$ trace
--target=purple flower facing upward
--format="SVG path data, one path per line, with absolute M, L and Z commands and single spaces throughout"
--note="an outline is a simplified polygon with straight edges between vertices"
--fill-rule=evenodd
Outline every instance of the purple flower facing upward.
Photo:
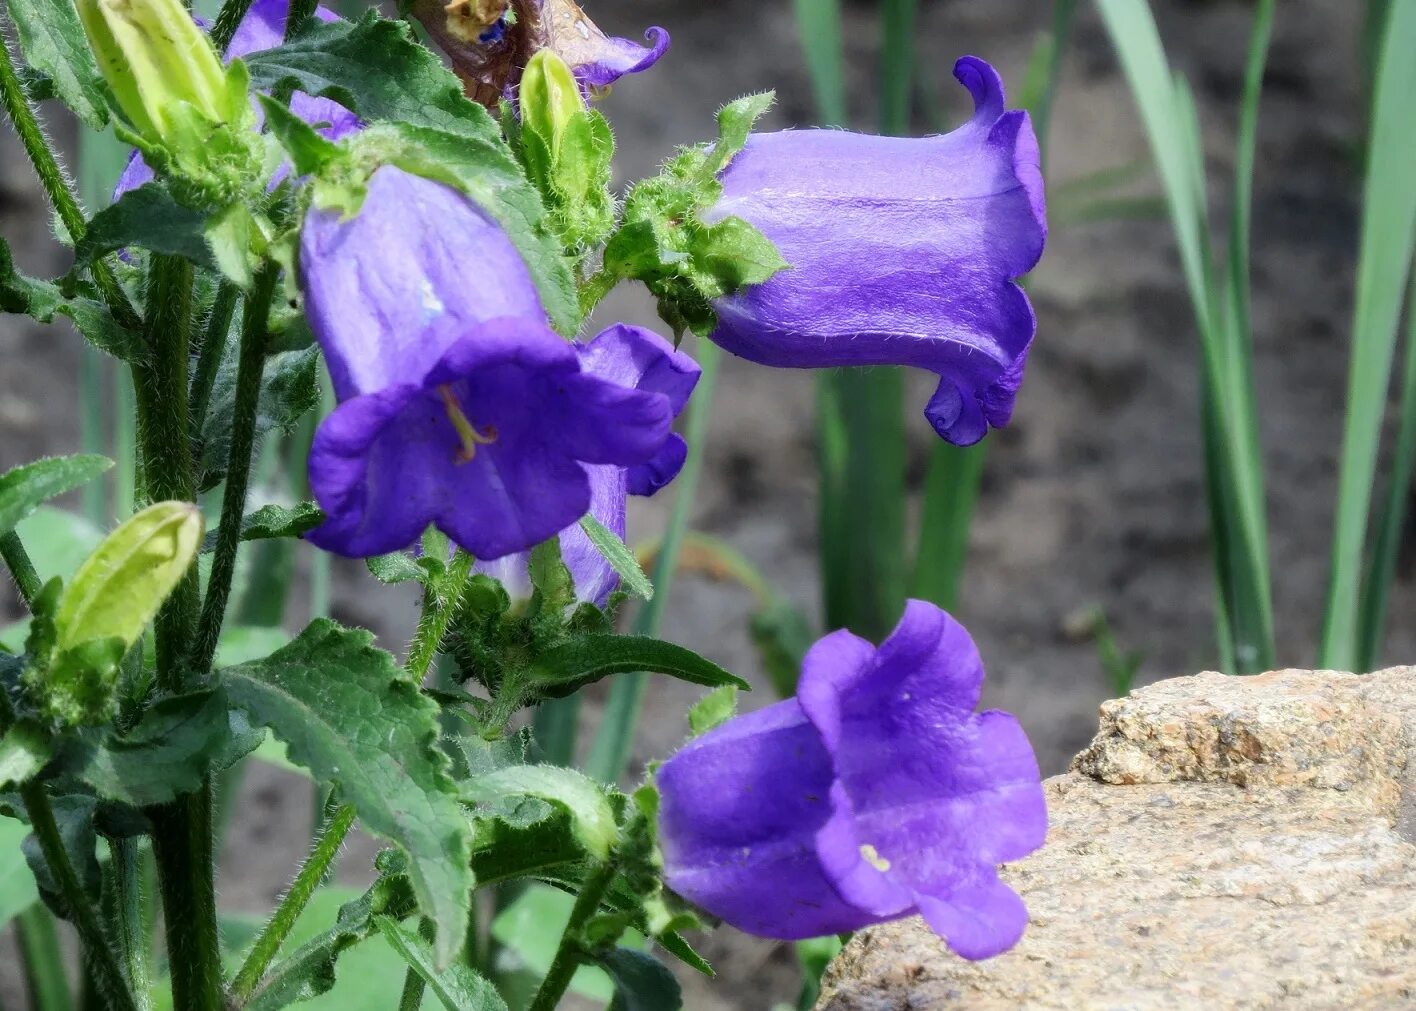
M 1046 234 L 1044 198 L 1037 143 L 1026 112 L 1006 111 L 1002 82 L 991 66 L 973 56 L 958 60 L 954 75 L 971 93 L 976 109 L 970 121 L 947 135 L 920 139 L 871 136 L 834 130 L 803 130 L 753 135 L 720 177 L 725 190 L 712 218 L 744 217 L 774 242 L 791 268 L 716 304 L 720 323 L 711 338 L 730 352 L 760 363 L 788 368 L 905 364 L 936 372 L 941 380 L 924 414 L 941 438 L 965 446 L 1008 421 L 1036 324 L 1033 311 L 1014 279 L 1028 272 L 1040 259 Z
M 309 460 L 311 486 L 328 520 L 307 535 L 315 544 L 357 558 L 403 549 L 433 523 L 478 559 L 493 559 L 527 549 L 577 521 L 591 506 L 590 465 L 660 466 L 675 409 L 671 392 L 600 377 L 581 365 L 599 341 L 581 349 L 551 331 L 529 272 L 507 236 L 478 205 L 451 188 L 387 165 L 373 173 L 361 211 L 345 221 L 337 210 L 310 211 L 301 236 L 299 276 L 308 320 L 323 349 L 340 405 L 317 430 Z M 626 326 L 600 338 L 630 344 L 652 359 L 653 336 Z
M 656 778 L 662 797 L 660 832 L 667 884 L 694 904 L 748 933 L 794 940 L 855 929 L 918 912 L 962 957 L 977 959 L 997 955 L 1017 943 L 1028 917 L 1021 899 L 997 877 L 997 864 L 1021 858 L 1041 845 L 1047 829 L 1044 799 L 1033 751 L 1014 717 L 1001 712 L 974 713 L 984 673 L 977 649 L 965 629 L 933 604 L 910 600 L 898 627 L 878 649 L 843 629 L 819 640 L 804 659 L 798 697 L 731 720 L 691 742 L 661 767 Z
M 540 49 L 550 48 L 568 64 L 585 92 L 607 88 L 622 76 L 648 69 L 666 53 L 671 42 L 665 29 L 653 26 L 646 31 L 647 47 L 629 39 L 606 36 L 573 0 L 417 0 L 413 0 L 412 10 L 449 58 L 474 99 L 492 107 L 514 90 L 529 59 Z
M 238 27 L 225 54 L 225 60 L 240 58 L 252 53 L 282 45 L 291 0 L 254 0 Z M 295 91 L 291 97 L 289 107 L 296 116 L 310 124 L 320 124 L 318 132 L 329 140 L 336 141 L 358 130 L 361 125 L 354 113 L 333 100 Z M 117 200 L 121 195 L 155 179 L 154 173 L 138 151 L 133 151 L 115 186 L 112 199 Z M 340 20 L 337 14 L 323 6 L 317 6 L 313 15 L 318 21 L 331 22 Z M 270 181 L 273 188 L 289 173 L 289 164 L 282 164 Z M 256 105 L 257 123 L 261 121 L 261 109 Z M 197 18 L 199 25 L 205 29 L 207 25 Z
M 622 324 L 608 328 L 586 345 L 576 344 L 583 372 L 618 385 L 666 395 L 675 416 L 684 408 L 701 371 L 694 360 L 651 331 Z M 673 433 L 651 461 L 628 468 L 611 465 L 586 466 L 590 487 L 590 514 L 623 540 L 626 536 L 626 495 L 651 495 L 676 476 L 686 456 L 686 445 L 679 435 Z M 574 580 L 577 599 L 603 607 L 619 583 L 618 575 L 576 522 L 559 532 L 562 558 Z M 478 565 L 478 569 L 500 580 L 512 598 L 528 598 L 531 592 L 528 553 L 518 553 Z

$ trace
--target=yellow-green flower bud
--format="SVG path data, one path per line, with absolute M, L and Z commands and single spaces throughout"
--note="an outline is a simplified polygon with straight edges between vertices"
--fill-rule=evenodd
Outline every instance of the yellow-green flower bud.
M 51 612 L 54 617 L 36 616 L 52 627 L 44 636 L 46 656 L 33 656 L 27 678 L 51 715 L 68 724 L 103 721 L 111 709 L 118 666 L 194 562 L 199 551 L 204 527 L 202 515 L 192 502 L 161 502 L 140 512 L 111 532 L 79 568 Z M 38 641 L 32 634 L 31 647 Z
M 145 139 L 168 141 L 180 127 L 179 122 L 194 112 L 212 124 L 226 121 L 231 111 L 224 68 L 208 37 L 197 27 L 181 0 L 77 0 L 77 7 L 91 47 L 124 115 Z
M 553 158 L 558 154 L 565 131 L 574 118 L 587 116 L 585 103 L 570 67 L 563 59 L 550 49 L 540 49 L 526 65 L 519 92 L 519 102 L 522 115 L 523 129 L 539 135 Z

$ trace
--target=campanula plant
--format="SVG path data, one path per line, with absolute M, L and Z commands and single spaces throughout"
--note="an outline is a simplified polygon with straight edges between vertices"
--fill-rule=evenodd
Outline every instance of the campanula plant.
M 344 20 L 308 2 L 229 0 L 207 32 L 177 0 L 81 0 L 78 7 L 13 0 L 28 81 L 1 47 L 0 95 L 74 250 L 74 269 L 52 282 L 21 275 L 0 245 L 0 308 L 48 322 L 58 312 L 134 377 L 139 505 L 74 572 L 39 572 L 15 526 L 47 499 L 94 481 L 110 461 L 85 455 L 44 459 L 0 475 L 0 555 L 31 615 L 23 640 L 0 644 L 0 822 L 32 837 L 35 917 L 68 919 L 78 934 L 87 995 L 109 1011 L 273 1011 L 326 993 L 352 1008 L 549 1009 L 560 1006 L 583 965 L 604 970 L 621 1006 L 673 1010 L 684 1003 L 671 963 L 712 975 L 695 939 L 713 925 L 774 938 L 811 938 L 919 913 L 962 958 L 989 958 L 1018 943 L 1028 914 L 998 870 L 1040 846 L 1047 824 L 1035 758 L 1016 720 L 976 709 L 984 664 L 967 631 L 937 606 L 912 600 L 880 646 L 841 629 L 807 652 L 795 698 L 733 716 L 742 679 L 670 640 L 619 632 L 621 606 L 656 591 L 627 544 L 626 501 L 695 477 L 717 346 L 770 366 L 908 363 L 940 376 L 925 414 L 943 438 L 967 444 L 1007 420 L 1036 324 L 1016 279 L 1038 260 L 1045 233 L 1041 181 L 1027 117 L 1006 109 L 998 75 L 978 58 L 958 63 L 977 111 L 957 132 L 921 141 L 755 129 L 772 96 L 751 95 L 723 106 L 715 139 L 679 151 L 621 199 L 611 188 L 614 135 L 596 102 L 613 81 L 651 69 L 668 51 L 668 33 L 650 28 L 647 44 L 608 37 L 566 0 L 468 0 L 410 8 L 451 60 L 453 72 L 402 23 L 371 12 Z M 255 650 L 227 614 L 244 545 L 258 539 L 356 559 L 420 612 L 402 658 L 327 617 Z M 219 784 L 248 761 L 283 761 L 317 783 L 320 814 L 310 849 L 272 913 L 245 939 L 218 928 Z M 711 689 L 687 716 L 684 745 L 627 790 L 617 767 L 577 770 L 578 693 L 601 679 L 628 685 L 649 673 Z M 85 216 L 32 109 L 38 79 L 93 126 L 109 123 L 136 149 L 110 208 Z M 262 438 L 314 416 L 306 502 L 252 509 L 247 496 Z M 555 951 L 529 988 L 498 954 L 478 913 L 550 886 L 570 894 L 561 919 L 524 926 L 509 945 Z M 355 825 L 384 844 L 369 888 L 331 912 L 333 862 Z M 620 282 L 643 283 L 657 299 L 663 328 L 587 324 L 588 313 Z M 359 983 L 360 972 L 386 956 L 401 966 L 390 993 Z M 58 949 L 26 943 L 32 974 L 61 964 Z M 880 197 L 895 176 L 920 179 L 913 192 Z M 163 957 L 154 959 L 151 908 L 161 908 Z M 917 220 L 912 243 L 897 238 L 908 204 Z

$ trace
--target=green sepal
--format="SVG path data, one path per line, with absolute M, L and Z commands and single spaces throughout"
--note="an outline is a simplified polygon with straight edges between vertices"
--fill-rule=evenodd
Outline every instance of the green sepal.
M 291 112 L 286 104 L 263 94 L 258 97 L 264 111 L 268 128 L 289 157 L 296 176 L 323 174 L 333 163 L 348 157 L 346 149 L 324 137 L 312 126 Z
M 692 705 L 688 712 L 688 722 L 692 736 L 699 736 L 724 723 L 736 714 L 737 704 L 737 688 L 733 685 L 726 685 L 712 691 Z
M 593 514 L 588 513 L 580 519 L 579 525 L 588 538 L 632 593 L 646 600 L 652 599 L 654 592 L 653 584 L 638 563 L 633 553 L 621 538 L 597 519 Z
M 376 917 L 377 927 L 390 945 L 419 977 L 447 1011 L 507 1011 L 507 1006 L 493 984 L 467 964 L 452 963 L 440 968 L 430 946 L 422 939 L 387 916 Z

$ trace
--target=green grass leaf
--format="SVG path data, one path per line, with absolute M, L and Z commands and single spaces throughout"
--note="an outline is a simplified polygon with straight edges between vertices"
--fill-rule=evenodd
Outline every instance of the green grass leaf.
M 438 959 L 444 963 L 460 948 L 465 932 L 473 877 L 470 869 L 471 829 L 448 771 L 448 760 L 438 747 L 439 709 L 403 671 L 391 655 L 372 646 L 371 632 L 344 629 L 326 618 L 315 621 L 289 645 L 262 660 L 223 670 L 219 676 L 232 702 L 247 711 L 253 723 L 269 727 L 287 746 L 290 759 L 310 769 L 316 781 L 337 786 L 343 799 L 355 807 L 365 830 L 397 843 L 410 858 L 409 872 L 421 909 L 436 922 Z

